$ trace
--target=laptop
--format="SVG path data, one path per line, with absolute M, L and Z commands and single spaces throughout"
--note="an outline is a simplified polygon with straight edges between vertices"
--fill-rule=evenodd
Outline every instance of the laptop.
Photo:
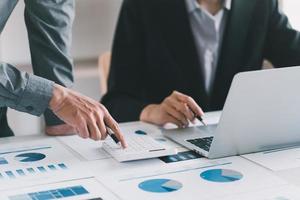
M 289 147 L 300 146 L 300 67 L 288 67 L 290 68 L 271 69 L 239 73 L 234 78 L 224 106 L 220 120 L 218 124 L 204 126 L 192 127 L 184 129 L 164 130 L 163 133 L 166 137 L 208 158 L 218 158 L 256 152 Z

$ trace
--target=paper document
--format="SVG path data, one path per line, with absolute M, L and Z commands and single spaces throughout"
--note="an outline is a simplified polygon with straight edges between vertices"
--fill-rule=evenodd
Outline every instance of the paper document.
M 28 141 L 6 144 L 2 144 L 0 148 L 0 190 L 4 190 L 40 184 L 50 183 L 81 178 L 92 176 L 83 170 L 78 170 L 81 166 L 79 159 L 75 157 L 68 151 L 56 139 L 52 138 L 50 139 L 42 139 L 34 141 Z
M 245 193 L 237 195 L 224 197 L 222 200 L 270 200 L 299 200 L 300 198 L 300 189 L 297 187 L 289 185 L 284 185 L 286 186 L 275 187 L 267 189 L 255 191 L 256 192 Z
M 244 158 L 246 158 L 271 170 L 276 171 L 289 169 L 296 168 L 300 167 L 300 148 L 289 148 L 291 149 L 286 149 L 267 151 L 258 153 L 243 155 Z
M 105 189 L 103 185 L 94 179 L 92 178 L 90 179 L 84 179 L 51 184 L 38 186 L 27 188 L 2 192 L 0 195 L 0 200 L 53 200 L 58 199 L 65 200 L 63 199 L 82 200 L 117 200 L 115 196 L 110 192 L 106 189 Z
M 182 166 L 178 168 L 162 168 L 159 170 L 151 170 L 142 172 L 138 171 L 129 174 L 111 178 L 107 177 L 96 177 L 110 189 L 118 188 L 118 197 L 125 200 L 139 199 L 148 200 L 172 199 L 172 200 L 189 198 L 189 200 L 198 199 L 221 199 L 227 196 L 232 195 L 260 190 L 278 186 L 283 186 L 287 184 L 286 182 L 273 175 L 269 171 L 254 164 L 240 157 L 231 157 L 231 158 L 209 161 L 200 165 Z

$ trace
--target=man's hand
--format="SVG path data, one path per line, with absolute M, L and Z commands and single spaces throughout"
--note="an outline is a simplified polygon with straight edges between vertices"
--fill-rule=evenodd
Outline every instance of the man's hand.
M 83 138 L 90 138 L 96 140 L 104 140 L 107 136 L 107 131 L 106 126 L 110 128 L 115 134 L 120 141 L 123 147 L 125 148 L 126 144 L 123 136 L 117 123 L 111 116 L 107 110 L 103 105 L 96 101 L 90 98 L 56 84 L 55 84 L 53 92 L 53 96 L 49 104 L 51 110 L 61 119 L 67 124 L 74 129 L 79 136 Z
M 194 122 L 196 116 L 203 116 L 204 114 L 202 110 L 192 98 L 179 92 L 175 91 L 160 104 L 152 104 L 145 107 L 140 116 L 141 121 L 149 122 L 158 125 L 163 125 L 167 123 L 173 123 L 180 127 L 188 127 L 189 121 Z

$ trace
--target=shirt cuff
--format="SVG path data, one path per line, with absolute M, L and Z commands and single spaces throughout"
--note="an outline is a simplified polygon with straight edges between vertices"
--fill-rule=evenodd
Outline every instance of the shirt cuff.
M 60 119 L 49 109 L 47 109 L 44 114 L 45 120 L 47 126 L 53 126 L 65 124 L 65 122 Z
M 29 76 L 26 87 L 19 101 L 17 106 L 17 110 L 23 111 L 33 115 L 39 116 L 43 114 L 48 107 L 51 99 L 54 85 L 54 82 L 48 80 L 34 75 L 29 75 Z

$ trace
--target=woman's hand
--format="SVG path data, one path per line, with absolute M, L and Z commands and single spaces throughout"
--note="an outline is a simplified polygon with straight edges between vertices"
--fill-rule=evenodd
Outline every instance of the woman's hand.
M 189 125 L 189 121 L 194 122 L 196 116 L 203 116 L 204 114 L 202 110 L 198 104 L 191 97 L 176 91 L 174 91 L 169 97 L 165 98 L 161 104 L 151 104 L 144 108 L 140 116 L 141 121 L 149 122 L 158 125 L 163 125 L 167 123 L 173 123 L 180 127 L 186 127 Z

